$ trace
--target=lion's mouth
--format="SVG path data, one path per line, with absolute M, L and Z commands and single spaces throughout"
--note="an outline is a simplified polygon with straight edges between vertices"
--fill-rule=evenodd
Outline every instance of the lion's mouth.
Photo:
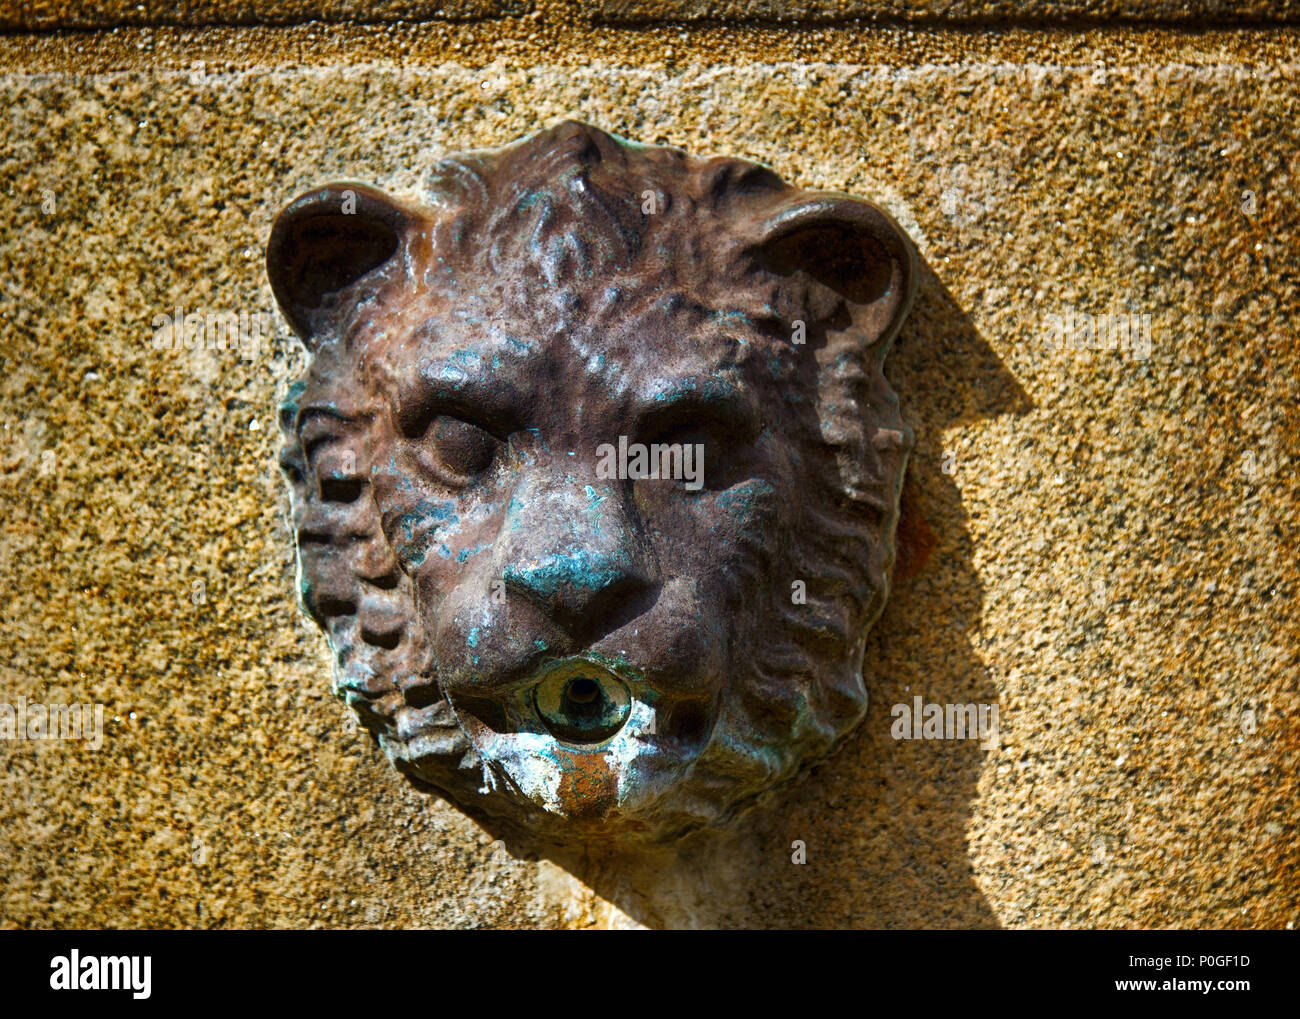
M 616 735 L 626 724 L 631 713 L 632 697 L 627 684 L 606 667 L 585 658 L 570 658 L 546 664 L 540 671 L 531 689 L 531 698 L 540 721 L 555 738 L 567 743 L 585 745 L 602 743 Z

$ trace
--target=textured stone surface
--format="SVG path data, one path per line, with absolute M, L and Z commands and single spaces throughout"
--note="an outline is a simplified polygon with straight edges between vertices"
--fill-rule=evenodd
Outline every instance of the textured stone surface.
M 1298 0 L 1015 0 L 712 0 L 432 0 L 186 0 L 180 3 L 163 0 L 107 0 L 90 5 L 69 0 L 34 0 L 28 3 L 0 4 L 0 29 L 98 28 L 136 25 L 282 25 L 312 21 L 363 23 L 490 18 L 543 9 L 571 19 L 615 22 L 721 20 L 828 23 L 856 20 L 867 22 L 962 23 L 1014 22 L 1019 23 L 1149 21 L 1187 24 L 1295 21 L 1300 12 Z
M 1300 10 L 1295 0 L 1250 0 L 1244 3 L 1228 0 L 996 0 L 789 0 L 596 0 L 593 10 L 598 20 L 625 21 L 700 20 L 704 19 L 820 23 L 859 20 L 863 22 L 966 23 L 1020 23 L 1147 21 L 1187 24 L 1295 20 Z
M 131 0 L 100 0 L 92 4 L 70 0 L 35 0 L 0 5 L 0 28 L 36 30 L 155 25 L 281 25 L 312 21 L 335 22 L 386 22 L 433 19 L 460 20 L 499 16 L 528 9 L 528 0 L 181 0 L 148 0 L 142 3 Z
M 108 716 L 104 744 L 0 742 L 0 922 L 10 926 L 739 925 L 762 926 L 1284 926 L 1300 918 L 1296 563 L 1297 314 L 1297 45 L 1294 33 L 932 36 L 710 32 L 648 41 L 619 31 L 500 44 L 487 29 L 339 33 L 117 34 L 105 40 L 0 41 L 0 95 L 10 123 L 0 142 L 0 183 L 10 208 L 0 229 L 0 701 L 103 702 Z M 294 606 L 284 486 L 277 476 L 274 404 L 300 357 L 278 319 L 258 355 L 153 350 L 151 320 L 175 307 L 273 312 L 261 260 L 271 215 L 301 189 L 344 174 L 407 190 L 441 152 L 503 142 L 569 115 L 633 138 L 765 160 L 798 185 L 842 188 L 882 201 L 919 242 L 929 271 L 888 369 L 919 440 L 908 495 L 915 556 L 868 645 L 869 716 L 857 734 L 806 782 L 746 817 L 732 835 L 691 840 L 674 859 L 518 859 L 451 808 L 404 785 L 329 695 L 324 644 Z M 998 703 L 1002 744 L 892 740 L 890 707 L 919 695 L 929 702 Z M 1115 351 L 1051 349 L 1047 316 L 1069 311 L 1150 315 L 1152 350 L 1144 362 Z M 267 68 L 315 54 L 323 66 Z M 806 843 L 807 864 L 791 863 L 793 841 Z

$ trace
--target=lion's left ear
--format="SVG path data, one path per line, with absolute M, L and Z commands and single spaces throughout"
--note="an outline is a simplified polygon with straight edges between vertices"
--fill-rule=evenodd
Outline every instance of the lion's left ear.
M 276 299 L 289 322 L 310 350 L 315 348 L 346 310 L 330 299 L 358 281 L 401 263 L 405 248 L 423 226 L 418 212 L 380 191 L 360 183 L 340 182 L 323 186 L 298 197 L 279 213 L 272 228 L 267 248 L 267 271 Z
M 869 347 L 885 348 L 895 336 L 912 305 L 917 287 L 918 268 L 916 251 L 910 239 L 886 212 L 867 202 L 835 193 L 803 195 L 772 212 L 762 224 L 758 246 L 765 267 L 783 276 L 803 272 L 849 304 L 855 327 L 865 333 Z

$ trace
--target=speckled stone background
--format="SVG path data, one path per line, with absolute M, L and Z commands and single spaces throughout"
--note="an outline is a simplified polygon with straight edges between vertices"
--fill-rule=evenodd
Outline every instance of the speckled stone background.
M 0 741 L 0 924 L 17 927 L 724 926 L 1288 927 L 1300 920 L 1297 435 L 1300 425 L 1297 163 L 1300 36 L 1293 30 L 968 33 L 720 27 L 667 33 L 593 27 L 545 15 L 475 25 L 147 31 L 0 38 L 0 459 L 0 701 L 102 702 L 108 715 L 104 744 Z M 888 368 L 919 441 L 908 492 L 910 532 L 933 551 L 913 558 L 868 646 L 869 717 L 838 755 L 725 833 L 694 837 L 669 856 L 518 858 L 450 806 L 407 787 L 330 695 L 324 641 L 296 610 L 273 409 L 300 357 L 278 317 L 257 353 L 155 351 L 150 322 L 175 308 L 275 313 L 261 261 L 272 215 L 299 190 L 344 175 L 407 191 L 442 152 L 509 140 L 570 115 L 636 139 L 765 160 L 797 183 L 875 195 L 915 236 L 928 264 L 921 296 Z M 1000 745 L 892 739 L 890 707 L 914 698 L 1000 705 Z M 1075 312 L 1150 316 L 1151 356 L 1052 348 L 1047 316 Z
M 644 22 L 670 20 L 736 19 L 813 23 L 843 22 L 986 23 L 1000 22 L 1037 23 L 1139 21 L 1222 24 L 1295 21 L 1300 15 L 1300 0 L 565 0 L 561 5 L 552 0 L 142 0 L 0 0 L 0 28 L 99 28 L 128 25 L 277 25 L 308 21 L 366 23 L 439 19 L 475 19 L 567 5 L 574 19 Z
M 424 19 L 471 19 L 524 11 L 532 5 L 528 0 L 142 0 L 0 0 L 0 28 L 36 29 L 79 28 L 101 28 L 132 25 L 264 25 L 295 24 L 311 20 L 327 22 L 367 22 L 418 21 Z
M 592 0 L 601 18 L 613 21 L 640 21 L 718 19 L 749 19 L 779 22 L 902 22 L 932 24 L 986 24 L 1010 22 L 1048 24 L 1095 22 L 1247 23 L 1296 20 L 1300 15 L 1300 5 L 1294 0 Z

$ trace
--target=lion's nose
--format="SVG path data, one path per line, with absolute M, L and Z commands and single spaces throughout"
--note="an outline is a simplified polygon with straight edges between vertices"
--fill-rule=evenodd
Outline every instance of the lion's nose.
M 515 493 L 506 527 L 513 549 L 502 574 L 506 587 L 532 600 L 567 629 L 586 629 L 612 615 L 649 586 L 649 572 L 642 544 L 623 506 L 621 493 L 614 489 L 580 485 L 558 489 L 535 486 Z
M 596 551 L 569 549 L 548 554 L 534 561 L 513 563 L 504 570 L 505 586 L 526 596 L 550 612 L 564 625 L 606 614 L 609 609 L 644 586 L 644 580 L 616 558 Z

